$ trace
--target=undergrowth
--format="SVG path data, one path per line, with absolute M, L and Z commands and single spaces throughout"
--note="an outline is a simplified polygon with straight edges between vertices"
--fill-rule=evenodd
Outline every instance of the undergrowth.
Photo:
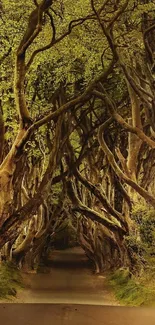
M 150 281 L 149 286 L 147 282 L 146 284 L 146 279 L 138 279 L 132 275 L 131 275 L 127 269 L 119 269 L 109 276 L 109 282 L 112 287 L 114 290 L 116 298 L 117 298 L 122 305 L 135 306 L 155 306 L 155 287 L 154 285 L 152 286 Z
M 132 270 L 131 274 L 128 269 L 122 268 L 116 271 L 109 277 L 109 281 L 114 290 L 116 297 L 122 305 L 137 306 L 155 306 L 155 209 L 140 204 L 135 206 L 132 211 L 132 218 L 135 224 L 135 228 L 128 237 L 125 238 L 125 243 L 128 250 L 131 262 Z
M 0 299 L 8 298 L 12 296 L 16 296 L 18 288 L 23 287 L 22 280 L 22 278 L 20 272 L 13 263 L 9 262 L 0 264 Z

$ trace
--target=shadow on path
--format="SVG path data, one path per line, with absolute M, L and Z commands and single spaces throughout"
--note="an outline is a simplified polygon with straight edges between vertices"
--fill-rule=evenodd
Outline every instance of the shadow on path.
M 18 302 L 31 302 L 31 304 L 0 304 L 0 324 L 9 325 L 70 325 L 155 325 L 155 309 L 147 308 L 139 308 L 108 306 L 103 305 L 117 305 L 117 303 L 107 287 L 106 286 L 104 276 L 97 276 L 92 273 L 89 262 L 81 249 L 76 248 L 69 250 L 52 252 L 47 264 L 46 268 L 41 270 L 42 272 L 46 271 L 46 273 L 30 274 L 25 275 L 26 290 L 20 293 L 18 298 Z
M 93 274 L 92 267 L 83 250 L 79 247 L 68 249 L 51 251 L 45 267 L 41 267 L 38 274 L 25 274 L 24 276 L 26 288 L 18 294 L 18 302 L 31 303 L 61 303 L 101 305 L 118 305 L 118 303 L 109 289 L 106 284 L 106 280 L 104 275 L 97 275 Z

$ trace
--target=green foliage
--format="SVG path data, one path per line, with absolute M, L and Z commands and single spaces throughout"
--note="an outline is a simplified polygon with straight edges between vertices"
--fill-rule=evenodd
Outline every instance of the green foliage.
M 70 139 L 71 143 L 73 148 L 74 148 L 75 155 L 78 156 L 78 155 L 80 151 L 81 146 L 80 145 L 80 141 L 79 136 L 77 131 L 75 131 L 71 134 Z
M 131 232 L 129 236 L 126 236 L 125 240 L 128 251 L 129 252 L 132 265 L 132 270 L 133 268 L 134 272 L 138 274 L 140 270 L 145 269 L 148 267 L 152 270 L 154 265 L 155 259 L 155 212 L 154 208 L 152 208 L 140 204 L 133 207 L 132 216 L 133 221 L 135 222 L 135 226 L 133 232 Z
M 2 263 L 0 266 L 0 299 L 4 298 L 8 298 L 8 296 L 16 296 L 17 290 L 18 288 L 23 287 L 21 274 L 14 264 L 10 262 L 6 262 L 8 263 Z
M 143 242 L 137 238 L 137 235 L 129 235 L 131 236 L 126 236 L 125 240 L 128 250 L 130 253 L 130 258 L 132 259 L 132 263 L 135 264 L 136 262 L 136 266 L 137 268 L 139 263 L 139 266 L 143 266 L 140 264 L 144 262 L 144 256 L 146 252 L 146 250 L 145 246 Z
M 50 204 L 54 206 L 58 204 L 60 197 L 60 196 L 62 192 L 62 183 L 57 183 L 53 185 L 52 188 L 52 195 L 50 197 Z
M 144 219 L 143 219 L 141 224 L 140 227 L 140 231 L 142 239 L 146 244 L 147 242 L 148 247 L 153 248 L 154 246 L 154 255 L 155 253 L 155 211 L 153 210 L 149 212 L 151 213 L 146 214 Z
M 60 91 L 62 84 L 65 90 L 64 102 L 81 93 L 94 77 L 103 72 L 112 60 L 112 52 L 101 27 L 96 18 L 85 20 L 83 24 L 75 27 L 67 37 L 60 37 L 67 32 L 71 21 L 83 17 L 88 17 L 93 14 L 89 0 L 73 0 L 71 5 L 69 0 L 60 1 L 54 1 L 54 6 L 51 12 L 56 33 L 56 40 L 61 38 L 61 42 L 56 42 L 54 46 L 49 49 L 38 54 L 26 75 L 25 86 L 26 100 L 34 121 L 57 108 L 58 104 L 54 96 Z M 0 58 L 5 57 L 0 68 L 0 95 L 2 103 L 2 108 L 6 129 L 5 139 L 9 148 L 17 132 L 18 124 L 18 113 L 15 107 L 13 89 L 13 77 L 15 52 L 25 32 L 30 14 L 35 7 L 33 1 L 14 1 L 2 0 L 4 10 L 3 17 L 0 21 L 2 54 Z M 121 55 L 121 59 L 128 68 L 135 67 L 136 61 L 141 65 L 144 54 L 144 42 L 141 27 L 143 13 L 155 9 L 151 2 L 147 5 L 133 5 L 132 0 L 126 10 L 115 22 L 113 32 L 116 47 Z M 133 261 L 136 254 L 140 264 L 146 252 L 154 255 L 155 230 L 154 214 L 148 215 L 146 210 L 133 212 L 133 218 L 139 226 L 140 240 L 137 240 L 136 235 L 126 238 L 127 247 L 133 252 Z M 80 132 L 74 130 L 70 136 L 70 139 L 76 158 L 79 156 L 84 137 L 93 127 L 96 121 L 101 123 L 108 118 L 108 106 L 100 100 L 95 100 L 94 104 L 90 101 L 90 108 L 82 102 L 78 112 L 75 108 L 71 123 L 78 113 L 78 117 L 82 117 L 79 111 L 87 114 L 88 130 Z M 43 126 L 26 145 L 25 151 L 30 166 L 34 167 L 36 162 L 43 162 L 44 166 L 43 173 L 47 165 L 49 150 L 54 135 L 52 122 L 47 127 Z M 109 96 L 116 102 L 118 109 L 126 118 L 131 116 L 128 102 L 127 106 L 125 100 L 129 101 L 126 79 L 122 68 L 115 61 L 115 66 L 109 75 L 104 87 Z M 26 64 L 34 51 L 46 45 L 51 41 L 52 31 L 49 18 L 46 14 L 43 29 L 26 52 Z M 114 142 L 120 146 L 122 141 L 122 153 L 127 152 L 127 140 L 119 127 L 114 123 L 106 131 L 109 149 L 114 150 Z M 107 4 L 102 17 L 107 25 L 114 16 L 113 3 Z M 56 184 L 53 188 L 51 204 L 56 205 L 59 201 L 59 197 L 62 190 L 62 185 Z M 68 225 L 56 234 L 62 243 L 66 237 L 66 243 L 71 233 L 71 229 Z M 88 138 L 87 149 L 94 151 L 91 142 Z M 92 138 L 93 146 L 99 143 L 93 133 Z M 104 4 L 99 0 L 94 4 L 98 8 Z M 119 10 L 119 3 L 116 7 L 116 11 Z M 85 112 L 89 108 L 89 115 Z M 88 150 L 84 149 L 84 155 Z M 120 9 L 123 2 L 121 0 Z
M 132 276 L 131 275 L 128 269 L 119 269 L 109 277 L 109 281 L 111 286 L 113 287 L 116 297 L 120 302 L 120 303 L 124 305 L 135 306 L 148 306 L 155 305 L 155 287 L 153 288 L 147 286 L 137 281 L 137 279 Z
M 153 208 L 149 208 L 146 206 L 142 206 L 140 205 L 135 207 L 132 214 L 132 218 L 139 224 L 140 236 L 142 241 L 146 246 L 147 247 L 151 249 L 152 247 L 152 252 L 155 256 L 155 209 Z

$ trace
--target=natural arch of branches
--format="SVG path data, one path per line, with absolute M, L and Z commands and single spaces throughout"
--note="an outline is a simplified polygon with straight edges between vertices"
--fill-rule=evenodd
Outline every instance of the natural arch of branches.
M 68 20 L 65 29 L 62 21 L 65 20 L 65 1 L 59 5 L 52 1 L 43 0 L 39 2 L 34 1 L 34 7 L 30 13 L 26 29 L 21 38 L 15 54 L 13 90 L 14 106 L 18 115 L 16 135 L 9 146 L 5 136 L 6 131 L 3 95 L 0 104 L 0 237 L 1 259 L 12 259 L 19 264 L 30 268 L 36 266 L 56 234 L 69 226 L 76 234 L 76 239 L 93 261 L 97 271 L 113 267 L 126 266 L 132 267 L 131 251 L 127 247 L 125 238 L 137 232 L 137 226 L 131 217 L 133 207 L 139 202 L 144 205 L 155 208 L 155 112 L 154 49 L 150 39 L 155 37 L 155 26 L 152 16 L 152 11 L 140 13 L 138 5 L 144 5 L 142 0 L 133 5 L 130 0 L 110 1 L 88 1 L 87 11 L 83 16 L 77 11 L 77 18 Z M 48 110 L 41 113 L 33 112 L 33 104 L 39 94 L 38 85 L 43 83 L 42 76 L 37 70 L 34 100 L 31 108 L 28 104 L 28 80 L 31 84 L 31 76 L 36 60 L 48 51 L 48 55 L 64 42 L 81 31 L 90 38 L 92 48 L 95 36 L 104 44 L 100 58 L 100 70 L 85 81 L 83 71 L 75 73 L 75 80 L 69 84 L 65 78 L 60 81 L 58 87 L 46 93 Z M 139 16 L 138 34 L 142 44 L 136 53 L 131 35 L 135 33 L 135 23 L 129 16 L 132 10 Z M 41 46 L 38 39 L 48 25 L 51 35 L 50 41 Z M 11 51 L 9 47 L 0 60 L 1 67 L 9 57 Z M 47 69 L 44 61 L 40 70 L 46 75 Z M 0 17 L 5 20 L 5 8 Z M 53 74 L 51 70 L 51 75 L 49 83 L 52 83 Z M 59 25 L 59 19 L 62 23 L 62 30 Z M 74 63 L 70 57 L 70 65 Z M 47 80 L 44 86 L 48 88 Z M 81 58 L 80 65 L 84 64 Z M 1 3 L 5 6 L 5 1 Z

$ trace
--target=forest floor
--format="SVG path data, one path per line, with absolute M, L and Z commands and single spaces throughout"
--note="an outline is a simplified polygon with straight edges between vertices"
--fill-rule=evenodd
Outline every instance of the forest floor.
M 17 295 L 17 299 L 13 302 L 20 303 L 55 303 L 78 304 L 105 305 L 118 306 L 119 304 L 116 300 L 112 291 L 107 284 L 105 275 L 95 275 L 89 262 L 82 248 L 78 247 L 68 249 L 52 251 L 45 266 L 40 267 L 39 273 L 32 273 L 24 274 L 24 280 L 25 288 L 19 291 Z

